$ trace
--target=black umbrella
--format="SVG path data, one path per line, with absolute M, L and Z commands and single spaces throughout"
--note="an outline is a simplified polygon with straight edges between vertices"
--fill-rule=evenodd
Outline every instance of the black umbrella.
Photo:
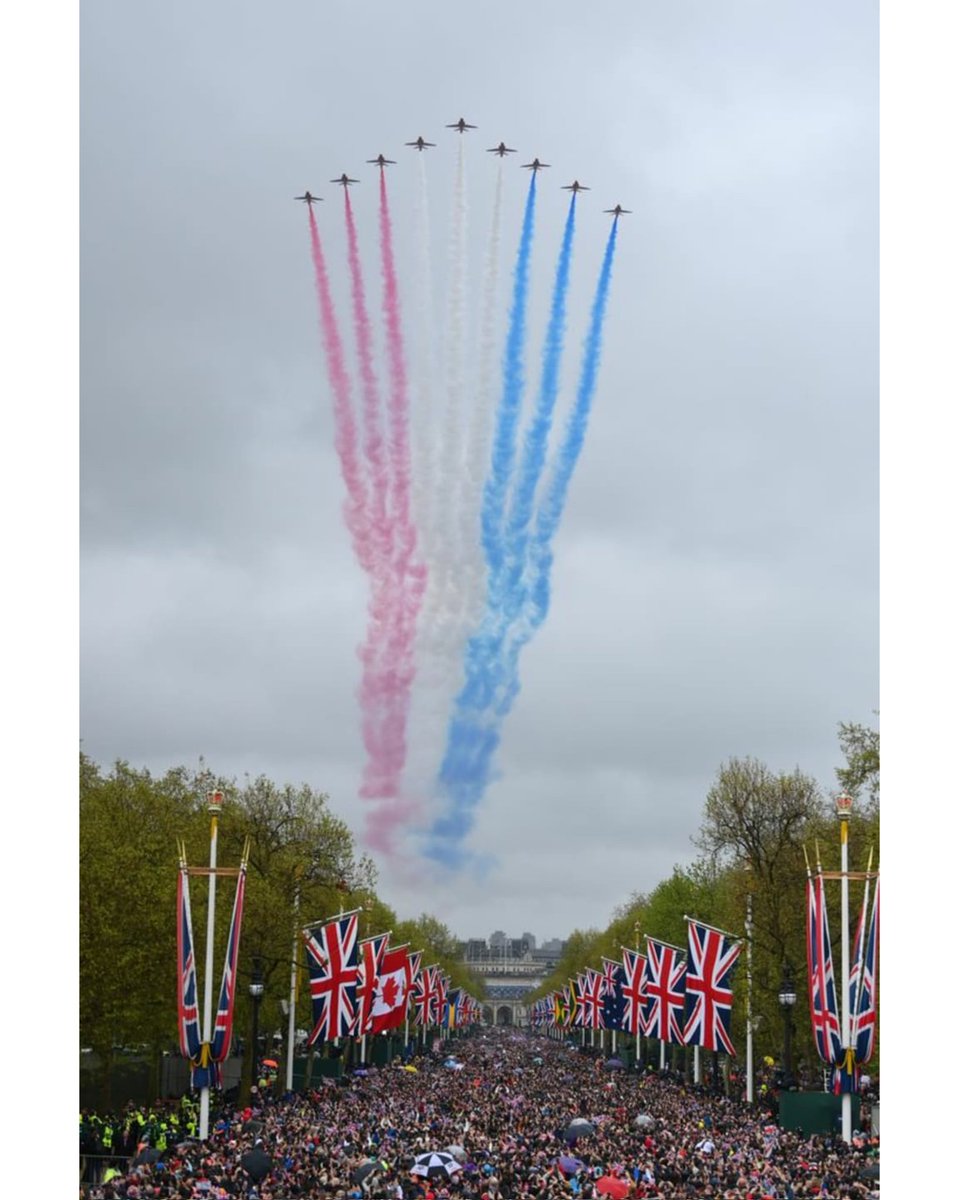
M 874 1163 L 863 1168 L 860 1172 L 860 1179 L 878 1179 L 880 1175 L 880 1171 L 879 1164 Z
M 590 1135 L 595 1132 L 595 1126 L 590 1122 L 583 1118 L 576 1118 L 569 1123 L 562 1136 L 566 1141 L 573 1142 L 578 1138 Z
M 273 1160 L 260 1146 L 256 1146 L 241 1157 L 241 1165 L 253 1181 L 258 1183 L 269 1174 L 273 1165 Z
M 265 1127 L 264 1122 L 256 1119 L 252 1119 L 245 1121 L 241 1128 L 241 1133 L 261 1133 Z
M 410 1170 L 411 1174 L 427 1178 L 442 1177 L 448 1179 L 456 1172 L 462 1169 L 461 1163 L 457 1162 L 453 1155 L 444 1151 L 431 1151 L 417 1156 Z
M 362 1164 L 354 1170 L 351 1176 L 351 1181 L 357 1184 L 361 1184 L 372 1175 L 383 1169 L 384 1164 L 379 1160 L 371 1160 Z
M 135 1156 L 132 1164 L 134 1167 L 142 1165 L 149 1165 L 159 1161 L 162 1157 L 162 1151 L 151 1147 L 146 1147 Z
M 625 1065 L 621 1059 L 613 1057 L 604 1062 L 604 1068 L 608 1070 L 621 1070 L 625 1069 Z

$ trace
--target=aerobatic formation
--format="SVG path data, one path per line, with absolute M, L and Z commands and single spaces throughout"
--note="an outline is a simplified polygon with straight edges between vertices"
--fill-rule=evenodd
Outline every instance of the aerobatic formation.
M 380 153 L 366 162 L 379 167 L 376 221 L 380 291 L 379 329 L 368 304 L 357 212 L 346 171 L 330 181 L 343 188 L 343 253 L 350 292 L 337 303 L 314 205 L 323 198 L 306 191 L 295 198 L 305 203 L 338 460 L 345 489 L 344 518 L 356 559 L 369 578 L 369 602 L 358 692 L 365 759 L 359 791 L 368 804 L 365 838 L 369 845 L 389 855 L 401 834 L 416 834 L 422 854 L 456 868 L 471 859 L 465 842 L 492 777 L 503 726 L 518 693 L 520 652 L 548 615 L 554 543 L 586 433 L 595 392 L 620 214 L 630 212 L 617 203 L 595 283 L 579 361 L 563 366 L 579 193 L 591 190 L 577 180 L 561 189 L 571 193 L 556 261 L 538 383 L 530 378 L 528 314 L 540 171 L 550 165 L 533 158 L 519 221 L 508 308 L 499 300 L 499 248 L 508 228 L 503 161 L 516 151 L 501 141 L 484 152 L 497 155 L 497 174 L 482 276 L 470 297 L 466 163 L 468 138 L 459 137 L 456 149 L 442 319 L 436 318 L 426 160 L 419 152 L 412 277 L 403 286 L 412 296 L 410 327 L 403 320 L 385 167 L 397 164 Z M 565 368 L 572 397 L 558 421 Z M 461 118 L 445 127 L 462 135 L 477 128 Z M 420 151 L 437 147 L 420 136 L 405 145 Z M 472 300 L 479 313 L 474 326 L 466 319 Z

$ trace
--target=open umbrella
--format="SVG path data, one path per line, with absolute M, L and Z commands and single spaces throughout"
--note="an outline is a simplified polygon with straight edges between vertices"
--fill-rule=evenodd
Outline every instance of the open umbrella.
M 352 1172 L 351 1181 L 357 1184 L 361 1184 L 371 1176 L 376 1173 L 380 1172 L 384 1166 L 381 1160 L 375 1159 L 363 1163 Z
M 638 1113 L 634 1121 L 634 1125 L 638 1128 L 652 1128 L 656 1122 L 653 1117 L 646 1113 Z
M 556 1160 L 556 1164 L 563 1173 L 567 1175 L 571 1175 L 575 1174 L 584 1167 L 584 1163 L 578 1159 L 568 1155 L 563 1155 Z
M 630 1190 L 630 1184 L 626 1179 L 609 1175 L 603 1175 L 596 1181 L 595 1186 L 597 1192 L 610 1196 L 614 1200 L 624 1200 Z
M 271 1059 L 262 1059 L 262 1065 L 267 1067 L 274 1068 L 274 1069 L 278 1068 L 278 1061 Z
M 138 1152 L 132 1163 L 134 1167 L 142 1165 L 149 1165 L 159 1161 L 162 1157 L 162 1152 L 158 1149 L 147 1146 Z
M 604 1068 L 608 1070 L 621 1070 L 625 1069 L 625 1065 L 621 1059 L 613 1057 L 605 1061 Z
M 459 1163 L 465 1163 L 467 1158 L 466 1152 L 463 1146 L 456 1144 L 446 1146 L 446 1152 L 452 1155 Z
M 566 1141 L 573 1142 L 578 1138 L 590 1135 L 595 1132 L 595 1126 L 589 1121 L 584 1118 L 576 1118 L 569 1123 L 562 1136 Z
M 532 1060 L 535 1065 L 543 1065 L 543 1058 L 540 1056 L 534 1056 Z
M 448 1179 L 463 1167 L 450 1153 L 443 1151 L 432 1151 L 417 1156 L 409 1173 L 428 1179 L 440 1177 Z
M 241 1166 L 256 1184 L 266 1177 L 272 1169 L 273 1160 L 258 1143 L 254 1148 L 243 1155 L 240 1160 Z
M 261 1133 L 265 1127 L 264 1122 L 256 1119 L 249 1119 L 241 1127 L 241 1133 Z

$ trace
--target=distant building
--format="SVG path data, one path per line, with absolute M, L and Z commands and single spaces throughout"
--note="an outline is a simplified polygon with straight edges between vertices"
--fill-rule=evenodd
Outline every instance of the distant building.
M 536 948 L 536 937 L 531 933 L 525 931 L 522 935 L 522 939 L 527 943 L 530 950 L 535 952 Z

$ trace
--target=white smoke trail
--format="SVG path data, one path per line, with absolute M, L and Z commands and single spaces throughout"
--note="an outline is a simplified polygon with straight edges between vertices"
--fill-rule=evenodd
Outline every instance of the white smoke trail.
M 441 412 L 437 404 L 429 415 L 430 427 L 423 430 L 425 449 L 420 467 L 430 472 L 424 483 L 433 498 L 427 509 L 423 547 L 428 559 L 428 583 L 419 622 L 417 652 L 418 682 L 414 699 L 416 732 L 415 762 L 410 766 L 410 784 L 425 786 L 431 781 L 445 736 L 445 725 L 453 687 L 460 674 L 462 614 L 459 592 L 464 560 L 459 512 L 463 457 L 466 366 L 465 362 L 467 230 L 464 145 L 460 137 L 454 187 L 449 246 L 444 354 L 444 403 Z M 414 778 L 422 766 L 423 780 Z
M 416 307 L 421 319 L 416 324 L 413 371 L 410 390 L 412 474 L 411 501 L 422 553 L 428 563 L 432 563 L 435 540 L 434 524 L 436 505 L 434 478 L 435 413 L 433 400 L 435 365 L 434 345 L 435 341 L 429 202 L 424 153 L 418 153 L 420 182 L 416 215 L 418 260 L 415 285 Z
M 482 301 L 477 359 L 477 388 L 470 412 L 466 441 L 461 508 L 460 540 L 465 552 L 464 570 L 461 575 L 461 643 L 475 629 L 484 610 L 486 599 L 486 565 L 482 547 L 480 520 L 483 490 L 488 470 L 493 427 L 494 400 L 494 380 L 500 381 L 500 365 L 496 353 L 499 266 L 502 214 L 503 168 L 502 158 L 499 163 L 489 239 L 484 266 Z M 456 660 L 463 657 L 461 649 Z
M 429 482 L 435 498 L 431 512 L 429 582 L 421 623 L 425 675 L 435 688 L 446 691 L 451 676 L 452 648 L 458 622 L 458 580 L 463 561 L 458 512 L 462 471 L 464 396 L 465 391 L 466 233 L 465 163 L 462 139 L 459 144 L 450 235 L 446 311 L 448 318 L 444 348 L 445 404 L 441 414 L 434 413 L 432 458 L 433 476 Z

